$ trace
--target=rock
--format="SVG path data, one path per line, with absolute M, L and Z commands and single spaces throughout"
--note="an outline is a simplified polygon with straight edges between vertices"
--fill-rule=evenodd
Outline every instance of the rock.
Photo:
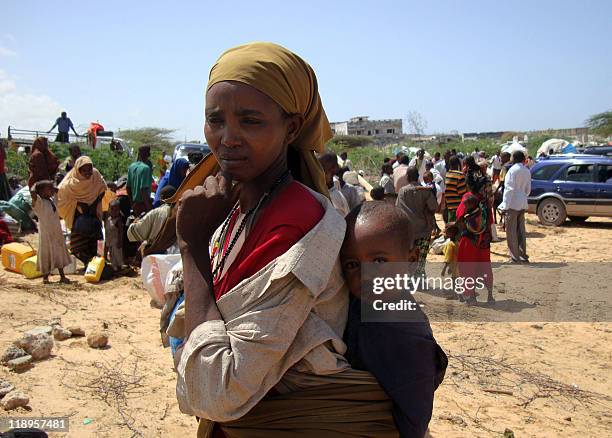
M 3 397 L 14 389 L 14 387 L 10 382 L 0 379 L 0 398 L 2 398 Z
M 49 320 L 49 326 L 53 327 L 56 326 L 61 325 L 61 318 L 59 317 L 53 317 L 53 318 Z
M 25 356 L 28 353 L 24 350 L 14 345 L 10 345 L 4 353 L 0 359 L 0 363 L 5 364 L 10 360 Z
M 29 401 L 29 397 L 24 393 L 18 390 L 13 390 L 4 397 L 0 402 L 0 403 L 5 410 L 12 410 L 18 407 L 24 407 L 28 405 Z
M 46 335 L 51 335 L 52 333 L 52 326 L 48 325 L 50 326 L 38 326 L 25 332 L 23 336 L 35 336 L 41 333 L 48 334 Z
M 32 356 L 34 360 L 40 360 L 49 357 L 50 354 L 53 347 L 53 340 L 49 334 L 41 333 L 34 335 L 26 333 L 24 337 L 14 343 L 18 347 L 23 349 Z
M 57 325 L 53 327 L 53 335 L 54 339 L 61 341 L 69 338 L 72 336 L 72 332 L 58 325 Z
M 108 345 L 108 334 L 104 333 L 105 332 L 94 331 L 87 337 L 87 341 L 90 347 L 95 348 L 102 348 Z
M 539 324 L 532 324 L 531 327 L 535 329 L 541 330 L 543 329 L 543 325 Z
M 81 328 L 77 326 L 71 326 L 66 328 L 71 332 L 72 336 L 85 336 L 85 331 Z
M 572 421 L 572 418 L 568 416 L 569 417 L 565 417 L 564 420 L 570 422 Z
M 511 429 L 507 428 L 506 428 L 503 434 L 503 438 L 515 438 L 514 432 Z
M 21 371 L 29 368 L 31 365 L 33 359 L 31 355 L 28 355 L 11 360 L 7 362 L 7 366 L 10 370 L 17 371 Z

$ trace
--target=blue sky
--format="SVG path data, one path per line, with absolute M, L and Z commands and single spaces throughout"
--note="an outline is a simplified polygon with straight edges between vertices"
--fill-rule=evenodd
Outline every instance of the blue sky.
M 612 108 L 612 38 L 609 33 L 612 2 L 608 1 L 398 1 L 318 1 L 298 2 L 269 0 L 224 2 L 194 1 L 150 1 L 50 2 L 13 0 L 2 5 L 3 26 L 0 30 L 0 131 L 4 136 L 8 125 L 32 129 L 49 129 L 60 110 L 66 109 L 77 127 L 86 127 L 90 121 L 99 120 L 108 129 L 157 126 L 175 129 L 177 139 L 202 139 L 204 91 L 209 69 L 223 49 L 253 40 L 275 41 L 303 56 L 316 70 L 324 105 L 331 121 L 343 121 L 354 115 L 369 115 L 374 118 L 405 118 L 409 111 L 419 111 L 428 122 L 427 132 L 506 130 L 522 130 L 581 126 L 589 115 Z

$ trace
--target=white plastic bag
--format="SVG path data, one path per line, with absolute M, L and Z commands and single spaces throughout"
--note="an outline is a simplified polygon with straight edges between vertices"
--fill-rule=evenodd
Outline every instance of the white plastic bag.
M 438 255 L 443 253 L 443 249 L 445 245 L 450 239 L 444 238 L 446 237 L 442 235 L 433 241 L 430 246 L 430 251 L 434 254 L 438 254 Z
M 180 254 L 171 254 L 167 255 L 151 255 L 144 257 L 141 266 L 141 276 L 143 285 L 151 297 L 159 306 L 163 306 L 165 302 L 165 298 L 164 294 L 167 275 L 171 268 L 181 260 Z

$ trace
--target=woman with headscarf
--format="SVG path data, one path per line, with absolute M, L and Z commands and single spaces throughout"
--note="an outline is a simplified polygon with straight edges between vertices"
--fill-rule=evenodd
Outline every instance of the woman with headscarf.
M 58 170 L 60 164 L 58 158 L 48 149 L 48 141 L 46 137 L 37 137 L 33 143 L 29 160 L 29 174 L 28 185 L 31 189 L 36 182 L 43 180 L 54 180 L 54 177 Z
M 77 159 L 73 168 L 65 177 L 59 185 L 57 197 L 57 206 L 60 217 L 64 219 L 66 226 L 71 230 L 70 239 L 70 251 L 87 266 L 91 259 L 97 255 L 97 241 L 102 239 L 102 206 L 100 202 L 106 191 L 107 187 L 101 174 L 93 165 L 91 159 L 86 156 L 82 156 Z
M 186 339 L 174 354 L 178 376 L 177 395 L 181 411 L 200 417 L 198 436 L 211 437 L 217 429 L 233 437 L 276 436 L 360 436 L 381 437 L 398 436 L 391 413 L 391 403 L 371 374 L 350 369 L 343 355 L 346 349 L 342 336 L 347 318 L 348 292 L 337 260 L 347 225 L 328 199 L 324 175 L 314 153 L 324 151 L 324 144 L 332 135 L 318 92 L 314 71 L 304 60 L 288 50 L 272 43 L 253 43 L 227 50 L 212 68 L 206 92 L 205 135 L 213 154 L 191 172 L 175 199 L 180 198 L 176 221 L 177 238 L 182 257 L 185 305 L 180 305 L 166 334 L 180 334 Z
M 487 301 L 491 304 L 495 302 L 493 295 L 493 275 L 490 256 L 491 230 L 492 219 L 485 189 L 486 180 L 479 171 L 468 171 L 466 180 L 468 191 L 464 194 L 456 212 L 457 224 L 460 231 L 460 236 L 457 248 L 457 259 L 460 276 L 471 281 L 465 281 L 465 290 L 462 297 L 469 306 L 477 303 L 474 285 L 482 282 L 488 291 Z
M 162 202 L 160 198 L 161 190 L 168 185 L 178 189 L 185 178 L 189 169 L 190 165 L 189 161 L 184 158 L 178 158 L 173 163 L 169 171 L 166 171 L 164 175 L 159 181 L 154 200 L 153 207 L 156 208 L 160 206 Z

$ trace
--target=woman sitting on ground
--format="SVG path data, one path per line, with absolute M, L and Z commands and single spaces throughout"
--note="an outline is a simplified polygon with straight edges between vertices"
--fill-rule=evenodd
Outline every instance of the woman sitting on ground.
M 146 213 L 144 217 L 135 219 L 129 226 L 127 232 L 127 237 L 130 242 L 139 242 L 141 251 L 150 243 L 154 242 L 161 231 L 172 210 L 171 206 L 163 202 L 175 195 L 176 189 L 170 185 L 165 185 L 160 192 L 160 199 L 162 205 Z
M 97 242 L 102 239 L 102 207 L 101 200 L 107 190 L 107 186 L 99 171 L 94 167 L 90 157 L 82 156 L 77 159 L 73 168 L 59 184 L 57 198 L 57 207 L 60 217 L 64 219 L 67 228 L 71 230 L 70 239 L 70 251 L 82 262 L 87 265 L 91 259 L 97 255 Z
M 253 43 L 226 51 L 212 68 L 206 93 L 205 136 L 213 154 L 189 175 L 204 184 L 182 194 L 177 213 L 177 237 L 184 269 L 184 333 L 181 328 L 180 308 L 167 333 L 173 337 L 180 331 L 186 340 L 174 355 L 178 374 L 177 393 L 180 410 L 200 418 L 198 437 L 212 437 L 216 429 L 233 437 L 326 436 L 397 437 L 389 400 L 370 373 L 350 369 L 343 355 L 347 349 L 342 339 L 347 318 L 348 292 L 337 260 L 347 224 L 328 200 L 325 178 L 313 152 L 324 152 L 324 144 L 333 136 L 319 96 L 315 74 L 308 64 L 289 50 L 271 43 Z M 212 159 L 218 162 L 221 172 L 203 179 L 200 171 Z

